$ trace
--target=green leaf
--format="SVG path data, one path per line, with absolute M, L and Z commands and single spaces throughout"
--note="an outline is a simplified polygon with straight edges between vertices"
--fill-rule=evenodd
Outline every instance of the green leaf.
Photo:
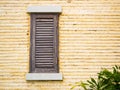
M 89 87 L 93 88 L 97 85 L 93 84 L 95 83 L 89 80 L 86 81 L 89 83 Z
M 101 85 L 100 89 L 103 90 L 109 85 L 107 84 L 106 84 L 102 86 Z
M 91 78 L 91 81 L 97 85 L 97 83 L 94 78 Z
M 75 85 L 71 87 L 70 90 L 72 90 L 77 86 Z
M 89 84 L 81 82 L 81 84 L 80 84 L 82 88 L 83 86 L 84 90 L 88 90 L 86 86 Z

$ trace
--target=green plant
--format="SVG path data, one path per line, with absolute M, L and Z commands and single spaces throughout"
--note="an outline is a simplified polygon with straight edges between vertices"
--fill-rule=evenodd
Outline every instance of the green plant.
M 110 71 L 106 69 L 105 69 L 99 73 L 97 74 L 101 77 L 100 78 L 104 80 L 106 82 L 103 84 L 108 84 L 108 88 L 107 86 L 105 90 L 120 90 L 120 66 L 114 66 L 112 71 Z
M 91 78 L 91 79 L 86 81 L 86 83 L 84 82 L 76 82 L 75 85 L 72 86 L 71 90 L 72 90 L 77 87 L 81 87 L 85 90 L 120 90 L 120 66 L 114 66 L 112 69 L 114 70 L 110 71 L 106 69 L 101 70 L 98 74 L 98 75 L 97 79 Z

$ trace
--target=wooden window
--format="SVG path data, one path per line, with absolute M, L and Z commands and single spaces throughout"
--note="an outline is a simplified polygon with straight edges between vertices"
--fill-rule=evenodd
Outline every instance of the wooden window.
M 57 14 L 42 14 L 32 13 L 31 16 L 31 28 L 30 37 L 31 35 L 30 40 L 30 73 L 55 73 L 59 72 L 58 65 L 58 19 L 59 15 Z

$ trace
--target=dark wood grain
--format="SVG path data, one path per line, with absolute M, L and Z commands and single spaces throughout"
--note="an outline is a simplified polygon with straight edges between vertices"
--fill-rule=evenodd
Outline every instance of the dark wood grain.
M 31 35 L 30 33 L 31 37 L 31 54 L 30 52 L 31 65 L 30 63 L 31 67 L 30 72 L 41 73 L 52 73 L 59 72 L 58 65 L 58 14 L 32 14 L 31 17 Z

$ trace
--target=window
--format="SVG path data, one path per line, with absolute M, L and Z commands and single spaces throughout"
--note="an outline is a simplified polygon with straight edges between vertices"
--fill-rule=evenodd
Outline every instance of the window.
M 58 50 L 58 22 L 59 16 L 61 12 L 61 6 L 29 6 L 27 10 L 30 15 L 31 19 L 31 23 L 30 28 L 31 26 L 30 35 L 30 68 L 29 73 L 26 74 L 26 80 L 62 80 L 62 75 L 63 74 L 59 73 Z
M 30 49 L 31 47 L 30 52 L 31 52 L 30 55 L 30 72 L 33 73 L 55 73 L 59 72 L 58 65 L 58 16 L 60 15 L 56 14 L 31 14 L 31 35 L 30 33 L 31 38 Z

